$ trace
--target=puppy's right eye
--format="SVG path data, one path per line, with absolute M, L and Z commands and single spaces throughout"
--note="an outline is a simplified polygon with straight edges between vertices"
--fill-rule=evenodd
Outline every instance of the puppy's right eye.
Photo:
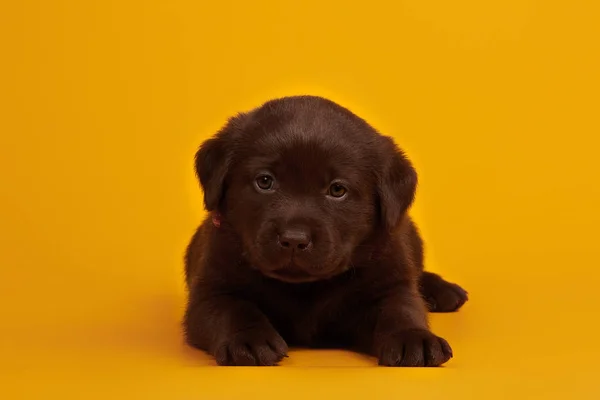
M 256 187 L 261 191 L 267 191 L 272 190 L 272 189 L 274 185 L 274 179 L 272 176 L 265 174 L 261 174 L 263 175 L 260 175 L 256 178 L 255 183 Z

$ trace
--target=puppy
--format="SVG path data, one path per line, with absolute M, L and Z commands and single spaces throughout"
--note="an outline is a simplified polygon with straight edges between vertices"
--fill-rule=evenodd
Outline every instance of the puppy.
M 288 346 L 350 349 L 374 356 L 383 366 L 439 366 L 453 357 L 449 344 L 429 330 L 426 311 L 450 312 L 459 309 L 467 299 L 467 294 L 461 287 L 423 270 L 423 247 L 419 233 L 407 213 L 415 194 L 417 175 L 411 164 L 390 138 L 381 135 L 365 121 L 341 106 L 320 97 L 300 96 L 273 100 L 254 110 L 234 117 L 212 138 L 203 143 L 195 157 L 196 171 L 204 191 L 204 204 L 210 215 L 195 233 L 187 249 L 185 269 L 189 295 L 184 324 L 187 343 L 213 355 L 219 365 L 274 365 L 287 356 Z

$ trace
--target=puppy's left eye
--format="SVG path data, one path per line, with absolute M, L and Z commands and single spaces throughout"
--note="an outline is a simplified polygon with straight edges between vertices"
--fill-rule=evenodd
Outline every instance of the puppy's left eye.
M 271 176 L 267 174 L 263 174 L 258 176 L 255 180 L 255 184 L 259 190 L 264 191 L 269 191 L 273 189 L 274 183 L 274 178 Z
M 336 198 L 341 198 L 345 196 L 347 192 L 347 188 L 342 185 L 342 184 L 338 183 L 334 183 L 329 187 L 328 194 L 330 196 Z

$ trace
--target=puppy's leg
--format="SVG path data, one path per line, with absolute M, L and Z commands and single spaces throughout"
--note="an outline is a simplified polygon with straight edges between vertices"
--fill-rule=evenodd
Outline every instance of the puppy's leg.
M 287 353 L 288 348 L 286 343 L 261 311 L 252 303 L 227 295 L 212 295 L 208 292 L 193 287 L 184 322 L 187 340 L 190 345 L 206 351 L 214 357 L 219 365 L 242 366 L 265 366 L 276 365 Z
M 429 330 L 426 317 L 426 307 L 416 288 L 402 287 L 396 287 L 393 294 L 388 296 L 371 311 L 377 316 L 372 341 L 372 353 L 379 358 L 379 365 L 390 366 L 421 367 L 432 367 L 441 365 L 452 357 L 452 350 L 446 340 L 435 335 Z
M 461 308 L 468 299 L 468 293 L 463 288 L 456 284 L 446 281 L 440 276 L 430 272 L 424 271 L 423 241 L 414 223 L 410 221 L 408 233 L 409 238 L 408 242 L 410 245 L 411 257 L 417 268 L 421 273 L 419 285 L 421 294 L 425 300 L 429 311 L 432 312 L 451 312 L 456 311 Z

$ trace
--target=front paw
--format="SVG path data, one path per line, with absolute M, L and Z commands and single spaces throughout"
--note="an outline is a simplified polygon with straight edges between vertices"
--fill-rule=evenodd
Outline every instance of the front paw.
M 215 357 L 218 365 L 227 366 L 272 366 L 277 364 L 283 357 L 287 357 L 288 346 L 284 340 L 274 329 L 270 328 L 256 328 L 238 332 L 222 342 L 218 347 L 215 353 Z
M 452 351 L 450 346 L 446 340 L 435 335 L 429 331 L 417 329 L 404 331 L 388 336 L 379 347 L 379 364 L 385 366 L 422 367 L 434 367 L 442 365 L 452 357 Z

